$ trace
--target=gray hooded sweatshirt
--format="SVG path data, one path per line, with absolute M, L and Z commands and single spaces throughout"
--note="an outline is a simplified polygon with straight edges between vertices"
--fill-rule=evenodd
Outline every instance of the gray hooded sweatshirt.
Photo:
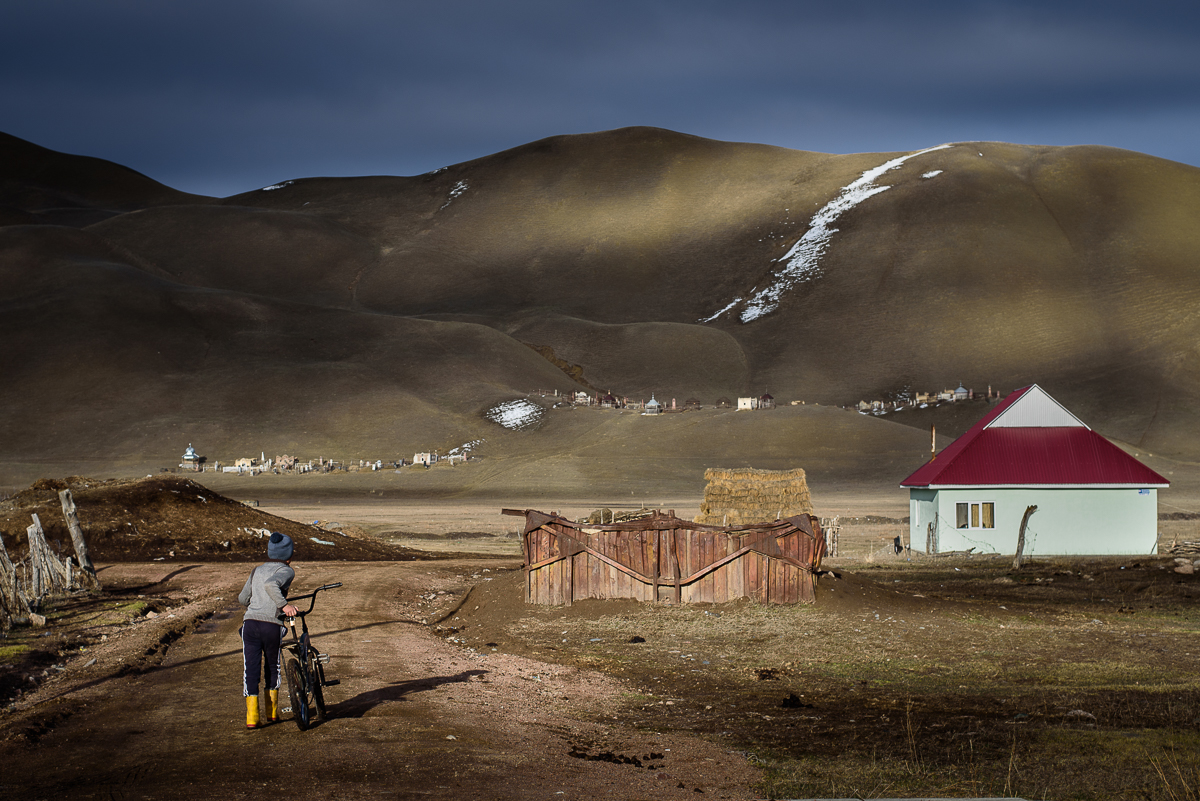
M 255 568 L 239 595 L 239 602 L 247 608 L 243 620 L 256 620 L 273 623 L 281 623 L 280 611 L 287 602 L 286 597 L 295 574 L 291 567 L 281 562 L 266 562 Z

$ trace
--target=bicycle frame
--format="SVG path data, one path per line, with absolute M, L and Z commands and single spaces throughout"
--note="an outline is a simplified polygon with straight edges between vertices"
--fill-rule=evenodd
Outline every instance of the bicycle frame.
M 339 680 L 325 680 L 324 667 L 330 658 L 313 646 L 305 617 L 313 611 L 316 595 L 321 591 L 342 586 L 339 582 L 320 587 L 309 593 L 288 600 L 293 605 L 300 600 L 311 599 L 308 609 L 286 619 L 294 640 L 284 647 L 293 655 L 287 661 L 286 671 L 291 699 L 293 716 L 301 730 L 306 730 L 310 724 L 309 698 L 315 703 L 317 720 L 324 720 L 326 716 L 322 687 L 337 685 Z M 295 626 L 296 616 L 301 620 L 301 633 L 297 633 Z

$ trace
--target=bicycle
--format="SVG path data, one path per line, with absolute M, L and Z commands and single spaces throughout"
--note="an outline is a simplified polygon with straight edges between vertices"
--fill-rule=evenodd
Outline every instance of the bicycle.
M 312 644 L 305 617 L 313 611 L 317 593 L 342 586 L 340 582 L 322 586 L 310 593 L 287 600 L 292 604 L 306 598 L 311 599 L 307 611 L 298 611 L 296 616 L 286 618 L 287 625 L 291 630 L 294 640 L 284 648 L 291 654 L 287 658 L 285 668 L 293 717 L 301 731 L 307 730 L 314 720 L 326 721 L 326 710 L 324 701 L 323 688 L 340 684 L 339 680 L 326 680 L 324 670 L 329 661 L 329 655 L 322 653 Z M 300 617 L 303 632 L 297 635 L 294 617 Z

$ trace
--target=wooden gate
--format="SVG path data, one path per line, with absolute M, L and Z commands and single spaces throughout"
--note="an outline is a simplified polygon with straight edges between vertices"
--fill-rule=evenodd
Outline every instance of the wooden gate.
M 579 599 L 623 599 L 675 603 L 720 603 L 748 597 L 762 603 L 811 603 L 814 599 L 813 574 L 819 567 L 826 546 L 817 518 L 804 514 L 771 523 L 732 527 L 709 526 L 674 517 L 673 512 L 610 525 L 583 524 L 533 510 L 504 510 L 505 514 L 524 515 L 523 552 L 527 603 L 566 606 Z

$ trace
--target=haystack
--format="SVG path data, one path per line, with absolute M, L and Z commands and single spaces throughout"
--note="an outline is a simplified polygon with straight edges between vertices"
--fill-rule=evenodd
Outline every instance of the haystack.
M 765 470 L 750 468 L 729 469 L 711 468 L 704 473 L 707 484 L 699 515 L 694 522 L 710 525 L 731 526 L 765 522 L 801 514 L 813 514 L 813 508 L 803 469 L 781 470 Z

